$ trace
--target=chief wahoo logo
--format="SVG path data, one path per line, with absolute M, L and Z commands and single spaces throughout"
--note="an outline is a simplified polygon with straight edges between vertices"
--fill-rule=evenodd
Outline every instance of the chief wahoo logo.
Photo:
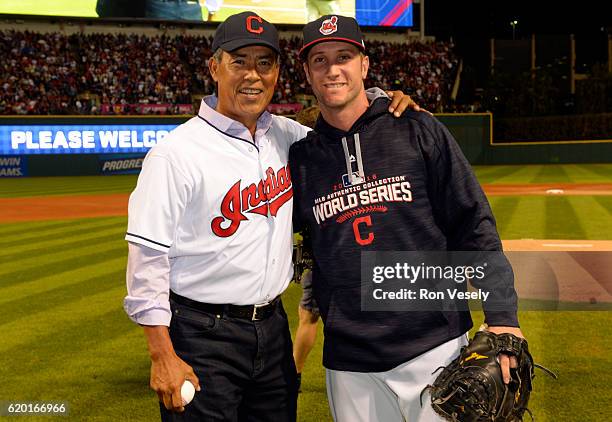
M 324 35 L 329 35 L 335 33 L 337 30 L 337 20 L 338 20 L 337 16 L 333 16 L 329 19 L 327 19 L 323 21 L 320 29 L 318 30 Z

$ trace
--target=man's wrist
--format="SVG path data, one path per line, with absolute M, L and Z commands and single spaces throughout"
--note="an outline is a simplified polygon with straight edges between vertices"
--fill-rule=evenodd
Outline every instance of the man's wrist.
M 170 339 L 168 329 L 166 326 L 143 326 L 147 340 L 150 357 L 153 362 L 175 356 L 175 352 Z

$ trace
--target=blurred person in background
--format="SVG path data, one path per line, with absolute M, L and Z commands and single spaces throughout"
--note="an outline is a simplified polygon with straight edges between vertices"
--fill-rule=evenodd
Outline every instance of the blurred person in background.
M 338 0 L 306 0 L 307 22 L 313 21 L 324 15 L 336 14 L 340 13 L 340 6 Z

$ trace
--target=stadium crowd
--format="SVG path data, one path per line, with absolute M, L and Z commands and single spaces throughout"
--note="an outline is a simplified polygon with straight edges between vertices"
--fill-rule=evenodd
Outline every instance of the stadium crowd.
M 0 31 L 0 84 L 3 88 L 0 94 L 0 115 L 127 114 L 179 114 L 178 105 L 191 105 L 193 96 L 213 93 L 214 85 L 207 68 L 207 60 L 212 54 L 210 47 L 212 39 L 202 36 L 155 36 L 115 34 L 67 35 L 56 33 Z M 367 42 L 370 67 L 368 86 L 376 85 L 388 89 L 399 89 L 411 94 L 419 104 L 433 111 L 443 111 L 448 98 L 458 61 L 453 52 L 452 45 L 444 42 L 403 44 L 377 41 Z M 297 53 L 301 45 L 301 38 L 282 39 L 281 74 L 272 103 L 280 104 L 296 102 L 295 95 L 310 93 Z

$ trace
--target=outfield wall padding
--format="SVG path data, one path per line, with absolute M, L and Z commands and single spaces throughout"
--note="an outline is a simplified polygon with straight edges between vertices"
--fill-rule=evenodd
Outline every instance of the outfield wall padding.
M 472 114 L 440 114 L 435 116 L 447 126 L 461 147 L 470 163 L 480 165 L 513 164 L 517 165 L 524 164 L 591 163 L 612 163 L 612 133 L 609 140 L 572 140 L 540 142 L 493 142 L 494 136 L 492 121 L 492 115 L 488 113 L 474 113 Z

